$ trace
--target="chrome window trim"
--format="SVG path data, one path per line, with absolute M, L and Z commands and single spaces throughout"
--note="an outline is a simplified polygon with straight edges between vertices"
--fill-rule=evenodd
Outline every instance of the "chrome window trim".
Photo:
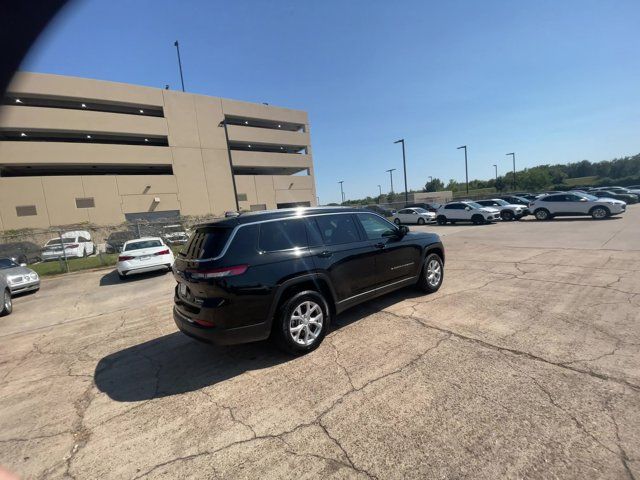
M 213 261 L 221 259 L 225 255 L 231 244 L 236 234 L 239 229 L 247 226 L 256 225 L 269 222 L 281 221 L 301 218 L 310 218 L 319 216 L 334 215 L 353 215 L 357 213 L 365 213 L 378 216 L 395 227 L 396 226 L 383 217 L 373 212 L 359 212 L 349 211 L 347 212 L 315 213 L 304 214 L 290 217 L 260 220 L 235 226 L 230 236 L 219 255 L 215 257 L 199 259 L 184 259 L 187 261 L 197 263 Z

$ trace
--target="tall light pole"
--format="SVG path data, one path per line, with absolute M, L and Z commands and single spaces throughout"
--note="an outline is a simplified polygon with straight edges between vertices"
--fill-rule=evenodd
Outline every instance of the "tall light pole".
M 381 185 L 377 185 L 379 188 L 379 194 L 380 198 L 382 196 L 382 192 Z
M 404 176 L 405 200 L 405 207 L 408 203 L 408 192 L 407 181 L 406 164 L 405 145 L 405 141 L 404 139 L 400 139 L 396 141 L 395 140 L 394 144 L 401 143 L 402 145 L 403 162 Z
M 343 204 L 345 200 L 344 196 L 343 185 L 344 181 L 343 180 L 338 182 L 340 184 L 341 196 L 342 203 L 340 204 Z
M 179 46 L 179 44 L 177 40 L 174 43 L 175 48 L 176 46 L 178 60 L 180 76 L 181 80 L 182 89 L 183 93 L 185 91 L 183 75 Z
M 393 184 L 393 176 L 392 172 L 396 170 L 395 168 L 393 169 L 386 170 L 390 175 L 391 195 L 392 194 L 394 193 Z
M 467 195 L 469 193 L 468 178 L 468 170 L 467 151 L 467 146 L 465 145 L 463 146 L 457 147 L 457 149 L 464 149 L 465 157 L 465 169 L 466 187 L 466 191 Z
M 513 165 L 513 189 L 515 192 L 516 188 L 516 176 L 515 157 L 515 153 L 514 152 L 508 153 L 507 152 L 506 156 L 512 155 Z
M 494 164 L 493 165 L 495 169 L 495 178 L 497 184 L 498 175 L 497 170 L 497 166 L 498 165 Z

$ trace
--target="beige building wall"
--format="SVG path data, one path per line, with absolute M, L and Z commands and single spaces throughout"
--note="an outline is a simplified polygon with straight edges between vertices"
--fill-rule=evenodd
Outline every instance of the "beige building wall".
M 238 200 L 239 208 L 245 211 L 262 204 L 271 209 L 281 204 L 299 202 L 315 206 L 316 200 L 308 117 L 303 111 L 175 91 L 81 78 L 21 72 L 16 75 L 7 92 L 7 104 L 0 107 L 0 229 L 43 228 L 89 222 L 100 226 L 124 223 L 126 214 L 172 211 L 179 211 L 181 215 L 220 216 L 226 211 L 236 209 L 236 193 L 246 195 L 247 200 Z M 107 135 L 114 143 L 89 142 L 82 139 L 89 135 Z M 229 124 L 231 118 L 262 122 L 262 127 Z M 76 198 L 93 198 L 95 207 L 77 209 Z M 16 207 L 35 206 L 35 215 L 18 216 Z M 277 122 L 300 126 L 299 131 L 277 130 Z M 159 112 L 157 116 L 136 114 L 138 108 Z M 100 111 L 102 104 L 119 111 Z M 158 144 L 145 144 L 147 136 L 156 140 Z M 43 100 L 59 104 L 29 104 Z M 79 108 L 85 102 L 97 108 Z M 54 136 L 39 142 L 38 136 Z M 58 140 L 73 136 L 74 141 Z

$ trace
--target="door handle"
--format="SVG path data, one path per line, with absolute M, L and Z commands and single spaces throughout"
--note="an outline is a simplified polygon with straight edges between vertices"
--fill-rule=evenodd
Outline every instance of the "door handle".
M 381 249 L 385 247 L 385 243 L 381 242 L 379 242 L 374 245 L 376 248 Z
M 317 254 L 318 257 L 325 258 L 331 257 L 334 254 L 330 251 L 326 250 Z

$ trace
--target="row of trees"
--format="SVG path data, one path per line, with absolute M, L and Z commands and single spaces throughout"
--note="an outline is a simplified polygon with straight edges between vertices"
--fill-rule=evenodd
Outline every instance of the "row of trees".
M 640 184 L 640 154 L 633 156 L 618 158 L 609 161 L 593 162 L 585 160 L 576 163 L 549 165 L 541 165 L 516 172 L 516 182 L 515 191 L 536 191 L 567 188 L 576 184 L 600 186 Z M 494 188 L 498 191 L 504 191 L 513 190 L 513 173 L 510 172 L 503 176 L 499 176 L 497 179 L 483 180 L 474 179 L 469 182 L 469 190 L 475 190 L 489 188 Z M 450 179 L 446 185 L 441 179 L 433 178 L 425 184 L 423 192 L 432 192 L 445 190 L 456 191 L 464 191 L 466 187 L 465 183 Z M 382 203 L 390 203 L 404 200 L 404 192 L 397 192 L 374 197 L 368 196 L 363 199 L 347 200 L 344 205 L 352 205 Z M 566 184 L 567 179 L 577 179 L 571 185 Z M 594 178 L 585 178 L 583 182 L 577 180 L 583 177 L 596 177 Z
M 609 185 L 615 184 L 626 185 L 640 183 L 640 154 L 629 157 L 617 158 L 613 160 L 592 163 L 587 160 L 575 163 L 550 165 L 541 165 L 516 172 L 516 183 L 515 190 L 535 191 L 557 188 L 568 187 L 566 179 L 579 179 L 583 177 L 598 177 L 594 179 L 585 179 L 584 184 Z M 469 185 L 469 190 L 488 188 L 494 188 L 499 191 L 513 190 L 513 173 L 509 172 L 505 176 L 500 176 L 496 179 L 484 180 L 470 180 Z M 446 184 L 437 177 L 425 183 L 424 191 L 431 192 L 442 190 L 461 191 L 466 189 L 466 184 L 452 179 Z

